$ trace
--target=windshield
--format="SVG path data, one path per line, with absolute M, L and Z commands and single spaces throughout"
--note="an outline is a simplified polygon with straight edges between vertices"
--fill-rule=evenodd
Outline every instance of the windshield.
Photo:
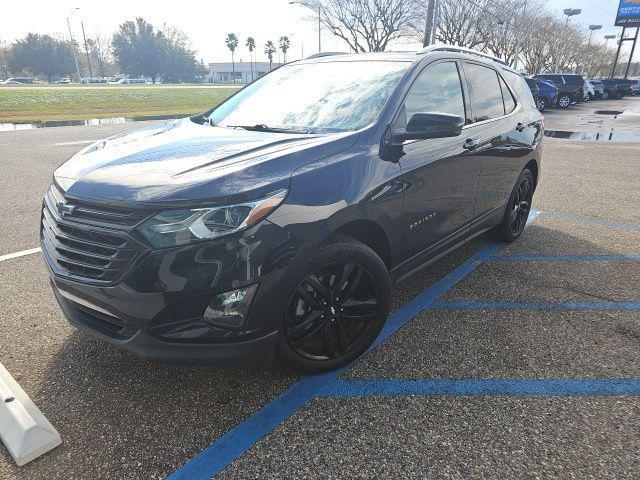
M 411 62 L 369 61 L 349 62 L 327 62 L 307 64 L 294 64 L 282 67 L 261 78 L 216 108 L 210 116 L 210 122 L 218 126 L 226 127 L 241 126 L 245 127 L 258 126 L 271 129 L 289 129 L 313 133 L 351 131 L 365 127 L 374 121 Z

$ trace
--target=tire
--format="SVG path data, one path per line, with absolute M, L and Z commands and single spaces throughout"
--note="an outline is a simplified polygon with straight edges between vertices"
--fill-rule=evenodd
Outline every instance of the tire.
M 278 356 L 295 369 L 307 373 L 319 373 L 344 366 L 365 352 L 377 337 L 387 318 L 391 302 L 391 284 L 389 274 L 383 261 L 371 248 L 349 237 L 340 235 L 323 245 L 312 256 L 291 265 L 281 289 L 279 332 L 277 350 Z
M 558 108 L 565 109 L 567 109 L 571 104 L 571 100 L 572 102 L 571 96 L 567 94 L 563 94 L 559 96 L 558 95 L 557 104 Z
M 517 180 L 507 205 L 501 222 L 493 231 L 494 236 L 499 240 L 506 242 L 512 242 L 519 238 L 524 230 L 530 210 L 533 193 L 535 187 L 532 174 L 530 170 L 524 169 L 520 174 Z
M 538 110 L 538 111 L 542 112 L 546 109 L 546 105 L 547 105 L 546 99 L 539 97 L 538 98 L 536 102 L 536 107 Z
M 603 92 L 601 96 L 602 101 L 603 100 L 605 100 L 609 99 L 609 93 L 607 92 Z

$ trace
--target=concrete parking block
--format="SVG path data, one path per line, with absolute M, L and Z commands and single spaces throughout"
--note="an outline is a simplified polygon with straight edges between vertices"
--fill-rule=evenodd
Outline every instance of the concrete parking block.
M 18 466 L 23 466 L 61 444 L 61 439 L 60 435 L 1 363 L 0 364 L 0 438 L 6 447 Z

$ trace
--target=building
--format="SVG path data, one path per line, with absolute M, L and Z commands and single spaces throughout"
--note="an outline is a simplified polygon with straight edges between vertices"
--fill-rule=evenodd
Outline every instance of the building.
M 234 65 L 230 62 L 209 63 L 209 70 L 208 81 L 211 83 L 248 83 L 259 76 L 264 74 L 269 71 L 269 62 L 253 62 L 253 67 L 251 62 L 237 61 Z M 272 70 L 281 64 L 275 62 L 271 64 Z

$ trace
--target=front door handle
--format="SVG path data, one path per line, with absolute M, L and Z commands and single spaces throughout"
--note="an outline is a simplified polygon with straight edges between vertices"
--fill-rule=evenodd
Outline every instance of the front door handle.
M 464 149 L 469 151 L 473 151 L 474 150 L 478 147 L 478 143 L 476 139 L 470 138 L 465 141 L 465 142 L 463 146 Z
M 516 130 L 519 132 L 523 132 L 525 128 L 525 125 L 522 123 L 518 123 L 516 127 Z

